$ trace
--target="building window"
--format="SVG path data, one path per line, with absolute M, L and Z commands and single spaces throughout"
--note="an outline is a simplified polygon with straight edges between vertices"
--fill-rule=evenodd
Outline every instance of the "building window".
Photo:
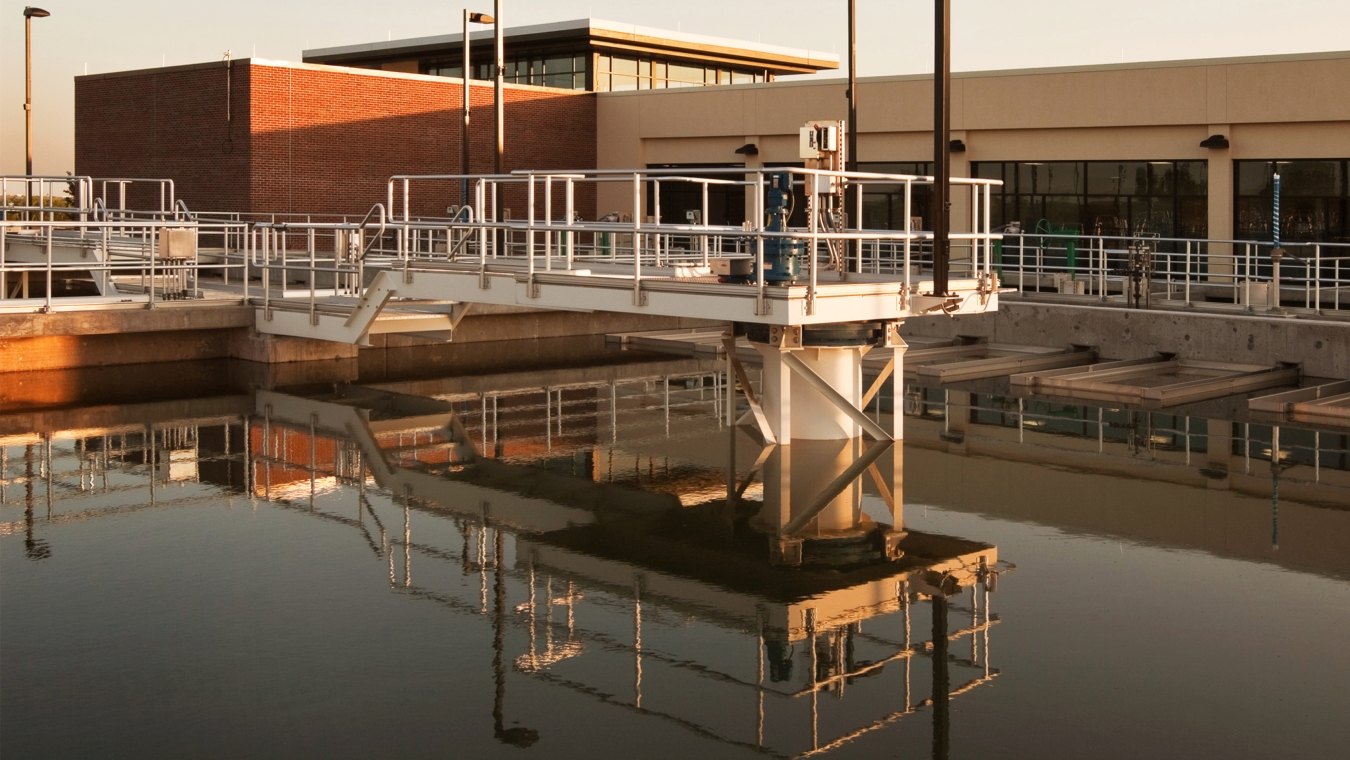
M 768 81 L 767 72 L 762 70 L 737 70 L 686 62 L 666 61 L 650 58 L 634 58 L 616 55 L 599 55 L 597 59 L 595 91 L 620 91 L 640 89 L 660 89 L 725 84 L 751 83 Z
M 902 184 L 880 183 L 863 185 L 863 227 L 869 229 L 899 230 L 904 228 L 904 192 Z M 864 172 L 926 176 L 931 175 L 932 162 L 858 162 L 858 170 Z M 931 188 L 927 185 L 914 185 L 911 197 L 911 214 L 918 229 L 928 229 Z
M 1281 242 L 1350 242 L 1350 159 L 1330 159 L 1326 160 L 1243 160 L 1234 162 L 1234 234 L 1237 239 L 1265 241 L 1273 239 L 1272 218 L 1275 173 L 1281 177 Z
M 739 225 L 746 221 L 746 191 L 743 185 L 709 184 L 707 196 L 707 216 L 702 223 L 713 225 Z M 687 221 L 687 211 L 698 211 L 701 215 L 703 206 L 703 195 L 702 186 L 696 182 L 674 181 L 661 181 L 660 199 L 662 223 L 681 224 Z M 734 174 L 706 173 L 699 171 L 705 169 L 743 168 L 743 164 L 729 163 L 725 164 L 649 164 L 648 169 L 673 169 L 688 170 L 683 176 L 702 177 L 720 180 L 742 180 L 740 176 Z M 646 215 L 655 215 L 655 192 L 650 181 L 646 190 Z
M 526 84 L 564 89 L 586 90 L 590 55 L 552 52 L 546 54 L 530 53 L 517 55 L 504 60 L 503 80 L 509 83 Z M 462 70 L 462 61 L 457 57 L 449 59 L 435 59 L 421 63 L 421 72 L 430 75 L 460 78 Z M 490 61 L 476 58 L 472 66 L 472 79 L 485 81 L 493 79 L 492 65 Z
M 1004 186 L 992 188 L 992 216 L 995 227 L 1018 221 L 1024 231 L 1049 230 L 1115 237 L 1149 235 L 1165 237 L 1204 238 L 1207 234 L 1207 163 L 1202 161 L 1137 161 L 972 162 L 972 173 L 974 177 L 1003 180 Z

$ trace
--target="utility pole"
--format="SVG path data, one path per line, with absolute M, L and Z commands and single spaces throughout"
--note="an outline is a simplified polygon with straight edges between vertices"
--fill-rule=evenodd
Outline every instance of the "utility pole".
M 934 181 L 932 199 L 934 269 L 933 282 L 934 296 L 946 296 L 949 289 L 949 260 L 950 252 L 948 234 L 950 203 L 949 195 L 950 173 L 950 99 L 948 89 L 950 74 L 950 0 L 935 0 L 934 131 Z

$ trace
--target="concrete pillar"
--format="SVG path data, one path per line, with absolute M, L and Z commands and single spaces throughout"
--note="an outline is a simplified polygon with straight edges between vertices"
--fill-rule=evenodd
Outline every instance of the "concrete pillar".
M 1208 169 L 1207 173 L 1208 201 L 1207 237 L 1212 240 L 1229 240 L 1233 238 L 1234 197 L 1233 174 L 1233 152 L 1231 148 L 1208 149 Z M 1226 277 L 1214 277 L 1218 275 L 1231 275 L 1234 270 L 1231 259 L 1233 248 L 1227 244 L 1212 244 L 1208 251 L 1210 280 L 1228 281 Z M 1206 135 L 1220 134 L 1231 137 L 1231 124 L 1209 125 Z

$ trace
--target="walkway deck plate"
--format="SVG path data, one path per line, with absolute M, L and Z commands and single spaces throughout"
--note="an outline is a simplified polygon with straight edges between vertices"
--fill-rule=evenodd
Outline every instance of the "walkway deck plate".
M 981 293 L 978 280 L 953 280 L 949 285 L 954 296 L 944 299 L 902 293 L 903 283 L 893 278 L 855 275 L 847 282 L 824 281 L 817 284 L 813 298 L 805 285 L 758 287 L 750 285 L 720 283 L 705 277 L 690 278 L 601 274 L 582 269 L 565 272 L 527 272 L 526 262 L 498 259 L 484 266 L 479 263 L 451 263 L 379 272 L 356 309 L 369 312 L 340 322 L 320 308 L 310 311 L 307 298 L 286 309 L 278 299 L 259 311 L 256 327 L 261 332 L 348 342 L 363 342 L 370 332 L 369 325 L 382 306 L 372 300 L 377 293 L 394 301 L 447 301 L 568 311 L 625 313 L 783 326 L 820 325 L 869 321 L 892 321 L 930 313 L 969 314 L 997 310 L 997 293 Z M 919 293 L 932 288 L 931 282 L 919 282 Z
M 1250 411 L 1276 415 L 1286 421 L 1333 425 L 1340 427 L 1350 427 L 1350 379 L 1253 398 L 1249 402 Z
M 1017 372 L 1080 366 L 1095 361 L 1096 351 L 1072 350 L 1066 351 L 1034 347 L 993 344 L 973 344 L 952 347 L 911 349 L 906 354 L 906 375 L 944 383 L 1004 376 Z
M 1085 367 L 1019 374 L 1010 378 L 1010 385 L 1024 387 L 1028 392 L 1117 403 L 1133 403 L 1148 407 L 1163 407 L 1270 388 L 1296 384 L 1300 375 L 1297 367 L 1272 367 L 1156 357 L 1156 358 L 1102 363 Z

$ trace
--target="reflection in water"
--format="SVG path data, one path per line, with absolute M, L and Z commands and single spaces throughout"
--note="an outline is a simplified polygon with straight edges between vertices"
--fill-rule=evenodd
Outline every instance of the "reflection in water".
M 706 736 L 787 755 L 830 749 L 891 724 L 924 704 L 911 694 L 912 657 L 945 653 L 931 670 L 947 686 L 946 646 L 909 641 L 911 603 L 971 592 L 972 627 L 955 632 L 946 631 L 944 600 L 936 637 L 972 637 L 972 656 L 960 665 L 977 671 L 959 687 L 963 691 L 997 676 L 977 644 L 996 620 L 974 603 L 976 587 L 984 586 L 998 558 L 992 546 L 903 530 L 899 481 L 876 467 L 883 453 L 899 464 L 898 445 L 804 441 L 758 450 L 742 441 L 743 455 L 756 457 L 746 474 L 732 470 L 720 495 L 704 491 L 705 470 L 656 472 L 649 464 L 646 479 L 667 491 L 637 491 L 621 479 L 598 477 L 593 434 L 567 436 L 562 396 L 546 393 L 543 431 L 546 459 L 526 464 L 479 455 L 474 442 L 502 441 L 502 429 L 474 429 L 489 417 L 481 398 L 477 415 L 461 414 L 454 403 L 367 390 L 319 398 L 260 392 L 256 403 L 263 423 L 252 440 L 266 453 L 252 467 L 264 497 L 288 492 L 310 499 L 333 478 L 357 478 L 368 470 L 380 488 L 419 508 L 457 514 L 462 521 L 460 566 L 467 567 L 470 545 L 476 546 L 484 613 L 491 575 L 494 673 L 494 736 L 526 747 L 539 737 L 533 729 L 503 726 L 505 575 L 513 569 L 525 579 L 527 601 L 520 606 L 529 644 L 513 661 L 515 670 L 583 694 L 605 694 L 604 701 L 666 718 Z M 757 675 L 752 682 L 738 673 L 746 664 L 730 664 L 725 671 L 696 651 L 643 647 L 643 617 L 671 610 L 694 610 L 699 618 L 758 641 Z M 697 672 L 711 686 L 753 688 L 758 704 L 753 741 L 688 711 L 702 707 L 696 693 L 677 706 L 644 704 L 644 694 L 670 670 Z M 890 677 L 903 677 L 902 703 L 870 721 L 828 720 L 834 735 L 822 735 L 821 693 L 844 697 L 848 683 L 882 676 L 891 665 Z M 809 698 L 810 746 L 777 748 L 764 729 L 777 708 L 791 712 L 801 697 Z M 604 623 L 591 628 L 577 619 L 594 613 L 578 589 L 605 590 L 604 602 L 631 608 L 631 634 L 627 642 Z M 613 653 L 626 650 L 631 659 L 632 687 L 628 698 L 587 682 L 611 678 Z M 885 524 L 863 512 L 863 473 L 885 490 Z M 861 634 L 863 621 L 903 616 L 906 640 Z M 391 564 L 391 585 L 420 590 L 412 579 L 413 538 L 405 526 L 401 580 Z M 721 441 L 735 462 L 739 431 L 729 428 L 697 440 L 698 447 Z M 503 566 L 504 529 L 512 532 L 517 567 Z M 517 418 L 511 444 L 530 451 L 526 424 Z M 596 405 L 575 392 L 569 403 L 593 410 Z M 756 474 L 763 476 L 758 501 L 748 497 Z M 863 703 L 875 710 L 876 694 L 864 689 Z M 557 608 L 565 607 L 566 624 L 554 620 Z M 490 418 L 502 420 L 500 397 Z M 558 462 L 570 462 L 570 472 L 559 474 Z M 550 502 L 521 503 L 544 494 Z
M 860 439 L 763 447 L 724 424 L 727 382 L 714 371 L 589 379 L 546 388 L 474 388 L 423 381 L 414 395 L 396 383 L 301 393 L 266 391 L 208 403 L 209 413 L 119 410 L 155 423 L 101 425 L 84 414 L 77 425 L 35 431 L 2 429 L 4 537 L 23 531 L 27 560 L 51 559 L 64 527 L 215 503 L 236 497 L 354 537 L 357 551 L 321 560 L 337 564 L 376 556 L 380 583 L 396 594 L 437 605 L 466 641 L 490 629 L 491 655 L 466 648 L 465 659 L 490 662 L 492 743 L 560 752 L 551 706 L 557 700 L 597 725 L 631 714 L 670 727 L 686 740 L 786 757 L 840 752 L 878 735 L 903 744 L 919 725 L 934 757 L 950 757 L 953 733 L 976 729 L 968 719 L 953 721 L 951 699 L 997 691 L 981 688 L 1002 674 L 990 661 L 990 638 L 1000 620 L 989 608 L 1001 564 L 994 545 L 912 529 L 905 521 L 904 456 L 986 457 L 1018 446 L 1015 458 L 1138 464 L 1143 450 L 1209 489 L 1220 466 L 1225 488 L 1250 489 L 1247 476 L 1269 475 L 1272 541 L 1278 543 L 1279 493 L 1294 459 L 1268 453 L 1269 473 L 1255 471 L 1263 438 L 1278 453 L 1286 431 L 1240 438 L 1234 424 L 1177 419 L 1177 448 L 1166 448 L 1158 421 L 1131 418 L 1133 432 L 1116 441 L 1109 410 L 1070 414 L 1021 405 L 1012 413 L 974 395 L 913 399 L 910 449 Z M 1312 466 L 1318 488 L 1338 499 L 1336 456 L 1318 454 Z M 485 695 L 467 692 L 456 712 L 485 715 Z M 1323 433 L 1293 433 L 1326 454 Z M 1296 547 L 1280 556 L 1315 562 L 1318 557 Z M 1004 496 L 1015 509 L 1020 487 L 1005 483 Z M 1308 480 L 1293 479 L 1295 494 L 1307 494 Z M 543 700 L 526 682 L 548 689 Z

